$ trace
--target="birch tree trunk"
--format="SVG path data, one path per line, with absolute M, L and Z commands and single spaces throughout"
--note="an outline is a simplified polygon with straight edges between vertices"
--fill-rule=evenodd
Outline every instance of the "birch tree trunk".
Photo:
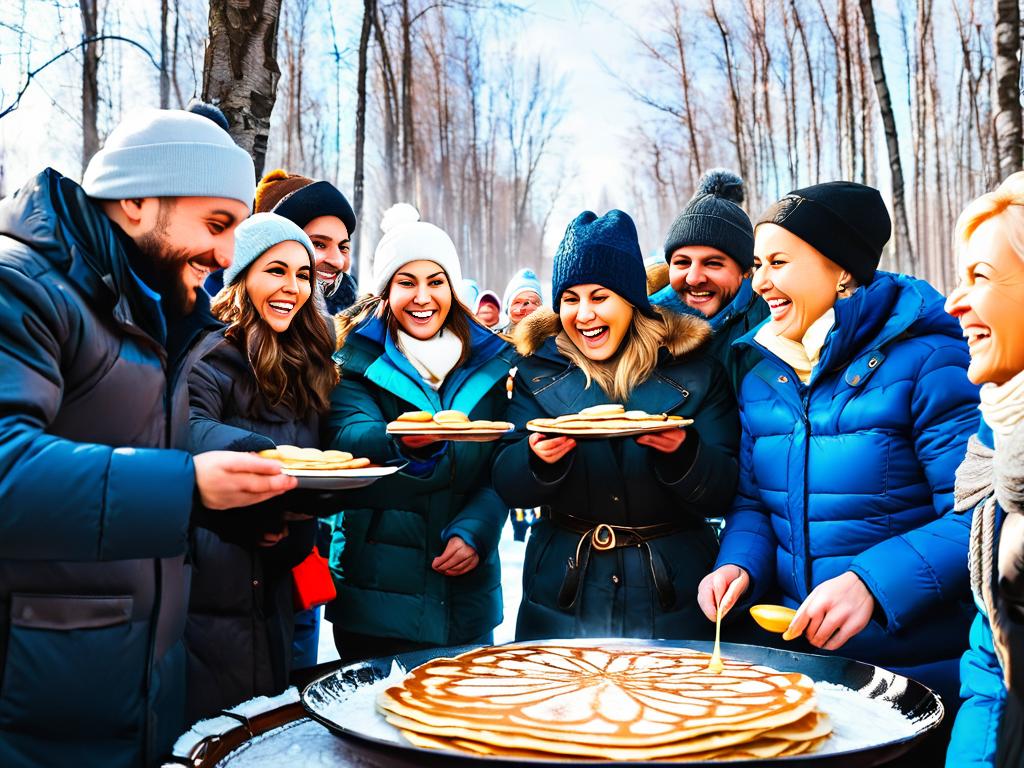
M 995 0 L 995 61 L 997 110 L 994 118 L 1000 179 L 1004 179 L 1014 172 L 1021 170 L 1024 147 L 1022 136 L 1022 125 L 1019 80 L 1020 76 L 1020 63 L 1019 58 L 1021 45 L 1019 0 Z
M 280 71 L 277 61 L 277 36 L 281 7 L 281 0 L 209 0 L 209 37 L 205 56 L 203 78 L 203 99 L 218 106 L 227 117 L 230 133 L 238 145 L 253 156 L 257 179 L 262 175 L 266 157 L 271 115 L 276 99 Z
M 369 43 L 373 20 L 376 15 L 376 0 L 363 0 L 363 14 L 358 53 L 357 96 L 355 134 L 355 149 L 353 191 L 353 207 L 357 222 L 361 219 L 363 206 L 365 173 L 365 150 L 368 64 Z M 362 230 L 357 227 L 356 233 L 350 233 L 352 239 L 353 267 L 353 276 L 358 278 L 359 241 Z
M 160 76 L 159 80 L 160 94 L 160 108 L 165 109 L 169 108 L 170 94 L 170 79 L 168 67 L 168 39 L 167 28 L 169 11 L 168 0 L 161 0 L 160 33 Z
M 99 140 L 97 123 L 98 101 L 98 74 L 100 54 L 98 43 L 92 42 L 84 46 L 83 53 L 82 76 L 82 144 L 81 166 L 83 175 L 89 161 L 99 148 Z M 80 0 L 80 9 L 82 21 L 83 38 L 90 39 L 98 36 L 98 0 Z
M 896 264 L 898 269 L 905 269 L 911 273 L 916 273 L 917 265 L 910 238 L 905 196 L 905 189 L 896 122 L 893 110 L 891 97 L 887 83 L 873 8 L 872 0 L 859 0 L 876 92 L 881 112 L 890 166 L 895 224 L 896 250 Z

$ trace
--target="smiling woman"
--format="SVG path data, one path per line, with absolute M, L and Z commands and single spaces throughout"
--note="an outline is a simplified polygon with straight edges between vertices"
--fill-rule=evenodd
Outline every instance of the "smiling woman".
M 570 223 L 554 260 L 552 293 L 556 313 L 539 308 L 517 325 L 514 339 L 523 359 L 519 364 L 507 419 L 520 426 L 538 418 L 554 418 L 615 401 L 627 410 L 671 414 L 695 420 L 691 428 L 641 436 L 578 442 L 570 437 L 522 432 L 496 456 L 493 474 L 496 488 L 510 508 L 548 506 L 552 513 L 533 524 L 524 567 L 524 593 L 516 628 L 516 639 L 587 636 L 697 638 L 711 634 L 695 602 L 697 585 L 714 560 L 717 538 L 705 519 L 723 514 L 735 490 L 737 421 L 735 403 L 723 368 L 703 350 L 711 334 L 708 324 L 694 316 L 660 312 L 648 303 L 644 267 L 632 218 L 615 209 L 601 218 L 587 210 Z
M 971 584 L 979 611 L 971 631 L 971 647 L 963 657 L 965 703 L 954 726 L 949 765 L 1020 765 L 1024 755 L 1024 676 L 1021 672 L 1024 639 L 1019 618 L 1024 610 L 1024 479 L 1024 334 L 1021 330 L 1024 313 L 1024 172 L 1011 175 L 998 189 L 975 200 L 962 213 L 956 228 L 959 282 L 945 304 L 948 312 L 958 319 L 972 356 L 967 375 L 981 386 L 982 423 L 969 445 L 967 455 L 957 472 L 957 503 L 960 510 L 973 513 L 970 565 Z
M 739 489 L 728 515 L 716 568 L 702 583 L 700 598 L 706 616 L 713 621 L 722 596 L 735 584 L 742 601 L 780 603 L 797 611 L 786 637 L 756 635 L 756 642 L 772 645 L 795 638 L 796 650 L 834 652 L 918 678 L 942 694 L 948 712 L 958 705 L 958 666 L 972 612 L 966 599 L 965 567 L 969 519 L 953 508 L 952 475 L 977 424 L 977 388 L 967 379 L 967 350 L 957 326 L 942 310 L 943 297 L 924 281 L 876 270 L 892 227 L 879 191 L 853 182 L 831 182 L 793 191 L 768 208 L 755 227 L 753 288 L 770 307 L 771 319 L 738 340 L 759 358 L 739 387 L 742 429 Z
M 225 286 L 212 302 L 212 311 L 227 326 L 200 341 L 188 368 L 191 449 L 256 451 L 284 444 L 318 449 L 321 417 L 338 374 L 330 359 L 333 343 L 312 276 L 314 255 L 310 240 L 297 225 L 272 213 L 258 213 L 238 226 L 233 263 L 225 270 Z M 294 622 L 290 570 L 312 550 L 316 521 L 308 516 L 338 511 L 334 501 L 295 489 L 271 503 L 234 511 L 236 530 L 215 533 L 199 527 L 191 556 L 194 566 L 186 640 L 190 669 L 188 708 L 191 720 L 206 717 L 238 701 L 283 691 L 291 662 L 291 639 Z
M 327 608 L 341 659 L 348 661 L 433 646 L 488 642 L 501 614 L 502 603 L 497 543 L 508 510 L 490 487 L 491 443 L 449 442 L 425 435 L 389 437 L 385 426 L 405 412 L 459 410 L 474 420 L 501 421 L 507 404 L 506 380 L 514 358 L 505 341 L 479 324 L 453 291 L 461 281 L 461 265 L 452 239 L 437 226 L 419 220 L 419 212 L 409 204 L 398 204 L 386 212 L 381 225 L 384 233 L 373 256 L 374 299 L 339 329 L 339 347 L 335 357 L 343 376 L 333 395 L 328 427 L 331 445 L 381 462 L 404 459 L 404 469 L 364 494 L 336 520 L 330 555 L 339 598 Z

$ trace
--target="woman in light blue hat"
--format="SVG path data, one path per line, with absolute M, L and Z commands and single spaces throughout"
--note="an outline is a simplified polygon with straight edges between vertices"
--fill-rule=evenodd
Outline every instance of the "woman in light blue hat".
M 294 222 L 272 213 L 257 213 L 237 227 L 234 261 L 224 272 L 225 286 L 213 300 L 212 311 L 227 326 L 209 336 L 197 347 L 188 375 L 190 402 L 190 449 L 195 453 L 210 450 L 258 451 L 284 444 L 319 448 L 320 421 L 338 376 L 330 357 L 334 347 L 314 278 L 314 249 L 308 236 Z M 237 525 L 224 533 L 197 528 L 193 558 L 194 568 L 186 640 L 189 665 L 188 716 L 193 721 L 253 697 L 280 693 L 287 686 L 291 660 L 293 612 L 290 571 L 313 550 L 315 515 L 332 513 L 341 506 L 333 497 L 296 489 L 271 502 L 234 511 Z

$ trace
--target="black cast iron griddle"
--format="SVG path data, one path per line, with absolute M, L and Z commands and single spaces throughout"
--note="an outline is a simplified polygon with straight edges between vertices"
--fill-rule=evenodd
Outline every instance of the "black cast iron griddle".
M 940 698 L 923 684 L 879 667 L 836 656 L 813 655 L 758 646 L 722 643 L 722 655 L 778 669 L 803 673 L 818 683 L 833 683 L 850 689 L 865 697 L 887 701 L 893 710 L 892 728 L 875 721 L 864 735 L 864 744 L 853 750 L 818 752 L 800 756 L 759 760 L 695 761 L 682 764 L 697 766 L 777 766 L 793 764 L 836 767 L 880 765 L 900 756 L 941 723 L 944 713 Z M 439 656 L 454 656 L 479 646 L 462 646 L 424 650 L 350 664 L 312 682 L 302 691 L 301 702 L 309 716 L 354 747 L 389 764 L 416 766 L 446 766 L 473 762 L 493 764 L 501 768 L 579 765 L 595 765 L 595 760 L 561 756 L 542 760 L 474 756 L 459 752 L 418 748 L 405 741 L 395 729 L 382 722 L 368 727 L 366 707 L 373 706 L 364 689 L 388 677 L 396 660 L 406 671 Z M 533 641 L 529 644 L 560 644 L 688 648 L 711 653 L 711 641 L 657 641 L 653 640 L 607 639 Z M 680 762 L 638 761 L 627 764 L 649 766 L 680 766 Z M 828 712 L 837 731 L 842 726 L 843 710 Z M 909 729 L 900 714 L 910 722 Z

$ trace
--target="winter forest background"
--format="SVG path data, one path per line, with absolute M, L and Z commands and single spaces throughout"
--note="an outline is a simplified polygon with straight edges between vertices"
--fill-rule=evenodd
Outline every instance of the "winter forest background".
M 350 198 L 360 218 L 355 241 L 361 270 L 368 271 L 381 213 L 395 201 L 409 201 L 453 236 L 467 274 L 499 292 L 515 268 L 533 265 L 546 281 L 555 248 L 567 222 L 582 209 L 623 208 L 636 219 L 645 253 L 658 254 L 668 225 L 688 199 L 701 172 L 715 166 L 731 167 L 747 180 L 747 209 L 753 218 L 782 193 L 813 182 L 844 178 L 880 187 L 894 213 L 895 231 L 882 267 L 915 273 L 947 292 L 953 282 L 952 227 L 964 204 L 1021 167 L 1020 14 L 1018 0 L 654 0 L 614 4 L 605 0 L 539 0 L 521 3 L 471 0 L 3 0 L 0 4 L 0 195 L 6 195 L 47 164 L 74 178 L 123 114 L 141 106 L 182 106 L 195 96 L 220 104 L 237 141 L 254 155 L 258 172 L 277 167 L 334 182 Z

